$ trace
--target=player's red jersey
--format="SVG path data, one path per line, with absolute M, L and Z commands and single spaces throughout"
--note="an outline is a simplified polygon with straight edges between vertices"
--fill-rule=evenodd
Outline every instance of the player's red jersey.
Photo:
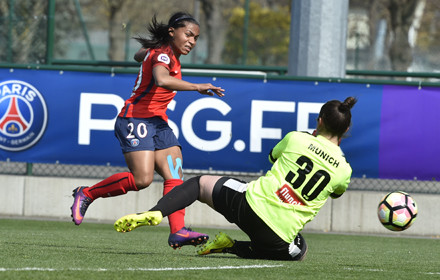
M 120 117 L 148 118 L 158 116 L 167 122 L 168 118 L 166 114 L 167 106 L 175 96 L 176 92 L 160 87 L 156 86 L 153 74 L 153 68 L 159 65 L 165 66 L 169 71 L 171 76 L 180 79 L 182 78 L 180 61 L 175 56 L 171 47 L 167 45 L 156 49 L 148 49 L 146 56 L 141 66 L 130 98 L 126 100 L 124 106 L 119 114 Z

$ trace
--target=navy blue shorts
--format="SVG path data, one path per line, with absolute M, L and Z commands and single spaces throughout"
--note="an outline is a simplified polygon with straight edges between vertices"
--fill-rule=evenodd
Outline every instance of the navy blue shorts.
M 172 130 L 169 126 L 168 123 L 159 117 L 147 118 L 128 118 L 118 117 L 115 123 L 115 137 L 119 140 L 122 151 L 124 153 L 136 151 L 148 150 L 152 151 L 164 149 L 175 146 L 181 146 Z

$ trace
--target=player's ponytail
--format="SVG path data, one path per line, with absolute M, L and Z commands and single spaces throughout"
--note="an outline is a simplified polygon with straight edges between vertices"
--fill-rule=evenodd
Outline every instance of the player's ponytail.
M 150 37 L 151 38 L 145 38 L 141 36 L 133 37 L 135 39 L 142 45 L 142 47 L 146 49 L 159 47 L 169 42 L 170 38 L 169 34 L 168 33 L 168 25 L 162 23 L 157 21 L 156 15 L 154 15 L 152 19 L 150 24 L 148 26 L 148 30 Z
M 322 120 L 324 125 L 323 129 L 331 135 L 337 136 L 338 138 L 342 137 L 349 127 L 351 123 L 351 110 L 356 103 L 357 99 L 353 97 L 348 97 L 342 102 L 338 100 L 334 100 L 326 102 L 322 107 L 319 116 Z
M 172 39 L 169 33 L 169 27 L 176 28 L 184 27 L 186 22 L 191 22 L 198 25 L 200 24 L 189 14 L 184 12 L 177 12 L 171 16 L 167 24 L 157 21 L 156 15 L 153 16 L 151 22 L 148 26 L 148 30 L 150 37 L 148 39 L 141 36 L 134 37 L 145 49 L 152 48 L 156 48 L 169 43 Z
M 354 97 L 347 97 L 339 106 L 339 111 L 343 113 L 350 113 L 351 108 L 352 108 L 357 101 Z

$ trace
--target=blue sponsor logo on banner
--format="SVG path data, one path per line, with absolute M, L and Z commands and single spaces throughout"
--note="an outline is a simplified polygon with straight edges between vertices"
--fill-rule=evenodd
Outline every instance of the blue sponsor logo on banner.
M 0 149 L 11 151 L 21 151 L 29 148 L 39 141 L 44 133 L 47 123 L 48 115 L 45 101 L 42 95 L 35 87 L 28 83 L 17 80 L 11 80 L 0 83 Z

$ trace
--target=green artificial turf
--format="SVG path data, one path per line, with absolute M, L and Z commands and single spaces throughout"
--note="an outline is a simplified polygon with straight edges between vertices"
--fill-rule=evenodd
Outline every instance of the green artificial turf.
M 303 232 L 309 247 L 308 255 L 303 262 L 274 261 L 266 260 L 248 260 L 225 254 L 214 254 L 206 256 L 197 256 L 195 246 L 186 246 L 179 250 L 174 250 L 167 246 L 168 226 L 142 227 L 128 233 L 117 233 L 111 224 L 84 223 L 80 226 L 75 226 L 70 222 L 14 219 L 0 219 L 0 279 L 194 279 L 377 279 L 440 279 L 440 239 L 350 235 Z M 235 239 L 245 240 L 246 236 L 240 230 L 223 230 Z M 196 228 L 197 231 L 208 233 L 212 237 L 221 230 Z

